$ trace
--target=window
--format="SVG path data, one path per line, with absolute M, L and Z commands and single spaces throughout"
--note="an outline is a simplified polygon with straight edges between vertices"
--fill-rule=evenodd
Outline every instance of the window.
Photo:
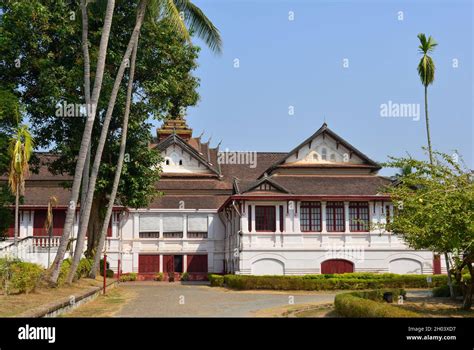
M 279 207 L 279 220 L 280 232 L 283 232 L 284 230 L 284 211 L 283 213 L 284 208 L 281 204 Z
M 187 234 L 188 238 L 205 239 L 208 237 L 208 233 L 206 232 L 188 232 Z
M 165 163 L 166 165 L 170 165 L 170 160 L 168 159 L 166 159 Z
M 255 209 L 256 231 L 260 231 L 275 232 L 276 228 L 276 210 L 275 206 L 256 206 Z
M 248 205 L 248 232 L 252 232 L 252 206 L 250 205 Z
M 344 202 L 327 202 L 326 209 L 326 216 L 327 232 L 344 232 L 345 228 L 344 209 Z
M 321 152 L 322 154 L 321 153 L 322 160 L 327 160 L 327 150 L 326 148 L 322 148 Z
M 179 163 L 179 165 L 182 166 L 183 164 L 183 162 L 180 158 Z
M 369 207 L 368 202 L 350 202 L 349 207 L 350 231 L 357 232 L 368 231 L 369 225 Z
M 335 154 L 331 154 L 330 159 L 330 160 L 335 162 L 336 161 L 336 157 Z
M 321 202 L 302 202 L 300 208 L 300 227 L 303 232 L 321 232 Z
M 314 154 L 311 156 L 313 156 L 313 160 L 318 160 L 318 155 L 316 153 L 312 153 Z
M 139 232 L 139 238 L 159 238 L 159 232 Z
M 183 232 L 164 232 L 163 235 L 164 238 L 183 238 Z

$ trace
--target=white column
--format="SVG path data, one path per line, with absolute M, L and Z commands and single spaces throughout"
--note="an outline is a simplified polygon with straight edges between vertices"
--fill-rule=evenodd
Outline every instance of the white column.
M 159 217 L 159 239 L 163 239 L 163 214 L 160 214 Z M 161 258 L 162 260 L 162 255 Z
M 301 232 L 300 223 L 300 218 L 301 202 L 299 201 L 295 201 L 294 221 L 294 231 L 297 232 Z
M 187 215 L 185 214 L 183 214 L 183 239 L 187 239 Z
M 344 202 L 344 206 L 345 224 L 345 232 L 348 233 L 350 232 L 349 225 L 350 225 L 349 210 L 349 202 L 345 201 L 347 202 Z
M 213 224 L 214 216 L 212 214 L 208 214 L 207 219 L 208 217 L 208 231 L 207 229 L 208 235 L 208 239 L 210 239 L 214 238 L 214 234 L 213 230 L 214 226 Z
M 161 253 L 159 256 L 159 272 L 162 273 L 163 273 L 163 256 Z
M 187 254 L 184 254 L 183 257 L 183 273 L 186 272 L 187 272 Z
M 139 238 L 139 217 L 140 217 L 139 213 L 134 213 L 133 218 L 133 239 Z
M 324 201 L 322 202 L 321 203 L 321 228 L 323 233 L 325 233 L 327 232 L 326 217 L 326 202 Z

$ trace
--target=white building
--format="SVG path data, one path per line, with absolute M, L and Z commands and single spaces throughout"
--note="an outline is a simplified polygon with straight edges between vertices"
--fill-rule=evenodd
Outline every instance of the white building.
M 192 279 L 203 279 L 208 272 L 218 273 L 291 275 L 348 272 L 441 273 L 441 261 L 429 251 L 417 251 L 410 249 L 397 237 L 383 229 L 383 225 L 393 213 L 393 207 L 388 196 L 384 192 L 384 186 L 392 185 L 390 180 L 376 174 L 381 167 L 324 125 L 314 134 L 288 153 L 223 153 L 194 137 L 183 119 L 168 120 L 158 131 L 157 143 L 152 145 L 163 154 L 162 177 L 156 187 L 165 194 L 155 199 L 147 208 L 136 210 L 119 207 L 115 208 L 107 239 L 107 252 L 111 269 L 125 273 L 137 271 L 142 278 L 152 278 L 157 272 L 176 273 L 188 272 Z M 48 156 L 42 156 L 45 166 L 28 180 L 25 201 L 21 208 L 19 253 L 24 260 L 47 264 L 49 240 L 43 229 L 48 198 L 53 194 L 60 200 L 56 210 L 51 253 L 53 260 L 62 230 L 69 191 L 59 185 L 71 178 L 52 176 L 47 170 Z M 14 248 L 11 244 L 13 229 L 9 229 L 9 238 L 0 244 L 0 256 L 11 254 Z

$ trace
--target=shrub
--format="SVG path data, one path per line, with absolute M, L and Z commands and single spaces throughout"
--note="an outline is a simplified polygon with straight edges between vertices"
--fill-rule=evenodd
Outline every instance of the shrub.
M 212 274 L 208 274 L 208 280 L 210 281 L 210 285 L 213 287 L 222 287 L 224 284 L 224 276 L 220 275 Z
M 28 293 L 34 291 L 37 286 L 44 271 L 42 267 L 36 264 L 14 260 L 0 259 L 0 279 L 1 285 L 5 292 L 5 294 L 13 294 Z
M 102 259 L 100 259 L 99 268 L 101 272 L 101 275 L 103 275 L 104 267 L 104 260 Z M 110 269 L 110 262 L 108 261 L 107 260 L 106 267 L 107 270 Z
M 62 286 L 66 281 L 67 275 L 68 275 L 71 263 L 71 260 L 69 259 L 65 259 L 61 264 L 59 276 L 57 281 L 57 285 L 60 286 Z
M 419 314 L 380 301 L 380 295 L 382 295 L 388 290 L 381 290 L 377 291 L 373 291 L 362 293 L 358 292 L 352 293 L 345 293 L 336 295 L 334 304 L 336 312 L 341 316 L 346 317 L 355 317 L 359 318 L 372 317 L 419 317 Z M 388 291 L 399 295 L 403 293 L 402 291 Z
M 137 279 L 137 273 L 127 273 L 129 274 L 124 274 L 120 276 L 120 280 L 121 282 L 136 281 Z
M 90 259 L 85 258 L 81 259 L 76 272 L 76 278 L 79 279 L 85 277 L 86 277 L 90 274 L 92 267 L 93 263 L 93 259 Z
M 338 274 L 295 276 L 259 276 L 237 275 L 224 275 L 224 282 L 228 287 L 239 290 L 252 289 L 291 290 L 321 290 L 370 289 L 395 288 L 424 288 L 442 285 L 446 283 L 446 276 L 442 275 L 431 276 L 433 282 L 428 284 L 426 275 L 404 275 L 388 274 L 350 273 L 338 275 Z
M 433 297 L 450 297 L 450 290 L 448 285 L 444 285 L 433 288 L 432 291 Z M 454 289 L 455 295 L 459 296 L 462 295 L 462 292 L 461 288 L 458 284 L 454 284 L 453 287 Z
M 163 281 L 164 275 L 163 273 L 159 272 L 160 273 L 156 273 L 154 277 L 154 280 L 157 281 Z
M 183 281 L 189 281 L 189 274 L 187 272 L 183 272 L 180 277 L 180 280 Z

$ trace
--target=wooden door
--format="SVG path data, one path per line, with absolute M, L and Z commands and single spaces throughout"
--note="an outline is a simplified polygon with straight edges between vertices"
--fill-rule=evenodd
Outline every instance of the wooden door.
M 350 273 L 354 272 L 354 266 L 352 262 L 346 260 L 340 259 L 330 259 L 332 260 L 327 260 L 322 263 L 321 266 L 321 273 L 324 274 L 331 274 Z

